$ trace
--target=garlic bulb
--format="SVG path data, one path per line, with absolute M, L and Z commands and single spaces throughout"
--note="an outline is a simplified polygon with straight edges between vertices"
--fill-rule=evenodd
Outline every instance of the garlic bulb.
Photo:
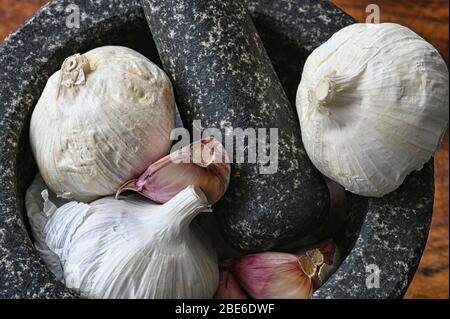
M 47 245 L 60 257 L 63 266 L 66 285 L 79 291 L 84 295 L 93 298 L 161 298 L 165 299 L 192 298 L 212 298 L 218 286 L 219 273 L 216 255 L 203 235 L 191 222 L 199 213 L 209 209 L 206 197 L 198 187 L 188 187 L 164 205 L 158 205 L 136 195 L 123 200 L 117 200 L 112 197 L 103 198 L 89 205 L 73 202 L 67 204 L 58 209 L 50 218 L 45 228 Z
M 306 62 L 297 95 L 297 107 L 301 125 L 303 142 L 311 160 L 322 173 L 354 193 L 365 196 L 381 197 L 397 189 L 408 174 L 421 168 L 434 154 L 448 125 L 449 107 L 448 71 L 444 61 L 432 46 L 406 27 L 390 23 L 380 24 L 355 24 L 341 30 L 311 54 Z
M 236 277 L 240 285 L 252 298 L 259 299 L 305 299 L 310 297 L 313 293 L 328 277 L 335 269 L 338 263 L 339 256 L 336 246 L 333 241 L 328 240 L 301 253 L 297 254 L 274 252 L 268 252 L 246 255 L 229 262 L 232 274 Z M 223 289 L 221 285 L 220 295 L 224 297 Z
M 230 165 L 228 164 L 226 152 L 221 144 L 213 138 L 207 138 L 185 147 L 171 154 L 151 165 L 143 175 L 137 179 L 129 181 L 119 188 L 116 197 L 123 192 L 128 190 L 135 191 L 158 203 L 165 203 L 186 187 L 191 185 L 200 187 L 207 197 L 210 204 L 215 204 L 224 194 L 228 186 L 230 178 Z M 198 151 L 198 161 L 193 159 Z
M 46 265 L 59 281 L 63 281 L 64 276 L 59 257 L 46 245 L 46 237 L 44 233 L 44 229 L 49 217 L 56 211 L 58 207 L 54 203 L 62 204 L 64 200 L 56 198 L 56 196 L 47 190 L 44 182 L 41 176 L 37 174 L 31 185 L 27 190 L 25 198 L 25 205 L 30 226 L 34 241 L 33 242 L 35 248 Z
M 166 155 L 171 147 L 170 134 L 175 125 L 175 103 L 172 85 L 164 72 L 141 54 L 124 47 L 108 46 L 97 48 L 82 55 L 77 54 L 66 59 L 63 64 L 61 70 L 51 76 L 36 106 L 31 119 L 30 136 L 31 146 L 42 176 L 49 187 L 61 197 L 87 202 L 102 196 L 113 195 L 124 182 L 139 175 L 152 163 Z

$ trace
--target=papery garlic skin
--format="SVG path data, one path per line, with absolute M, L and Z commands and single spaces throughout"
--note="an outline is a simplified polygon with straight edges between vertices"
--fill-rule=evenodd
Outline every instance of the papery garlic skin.
M 45 229 L 47 244 L 60 258 L 63 265 L 66 285 L 77 290 L 83 295 L 92 298 L 130 298 L 134 299 L 159 298 L 163 299 L 212 298 L 218 286 L 219 276 L 217 257 L 207 240 L 196 227 L 191 227 L 192 220 L 201 212 L 210 209 L 206 198 L 199 188 L 188 187 L 166 204 L 158 205 L 136 195 L 123 200 L 117 200 L 112 197 L 103 198 L 89 205 L 72 202 L 58 209 L 51 217 Z
M 226 152 L 221 143 L 213 138 L 206 138 L 178 150 L 151 165 L 138 179 L 131 180 L 119 188 L 116 197 L 128 190 L 137 192 L 146 197 L 158 203 L 164 203 L 173 198 L 176 194 L 190 185 L 200 187 L 208 199 L 208 202 L 212 205 L 219 201 L 225 193 L 229 184 L 231 170 Z
M 252 254 L 236 259 L 232 267 L 232 272 L 246 292 L 254 299 L 307 299 L 312 295 L 313 291 L 312 279 L 304 273 L 300 266 L 298 256 L 286 253 L 266 252 L 264 253 Z
M 175 126 L 175 101 L 172 86 L 166 74 L 157 66 L 141 54 L 125 47 L 108 46 L 98 48 L 81 55 L 77 54 L 65 60 L 61 70 L 51 76 L 36 106 L 31 119 L 30 138 L 32 150 L 38 164 L 40 172 L 46 183 L 54 192 L 65 198 L 87 202 L 102 196 L 113 195 L 124 182 L 139 175 L 151 164 L 167 154 L 171 146 L 170 134 Z
M 342 29 L 310 55 L 305 65 L 296 101 L 305 148 L 314 165 L 325 175 L 345 187 L 348 191 L 365 196 L 381 197 L 397 189 L 411 172 L 421 169 L 435 153 L 448 126 L 449 106 L 449 80 L 447 66 L 438 53 L 432 46 L 406 27 L 390 23 L 378 24 L 355 24 Z
M 46 186 L 41 176 L 38 173 L 32 183 L 27 190 L 25 198 L 25 205 L 30 226 L 33 238 L 33 245 L 46 265 L 59 281 L 63 281 L 64 275 L 59 257 L 47 246 L 46 240 L 46 236 L 44 232 L 44 228 L 53 212 L 58 209 L 57 204 L 65 205 L 64 200 L 55 198 L 55 195 L 48 191 Z

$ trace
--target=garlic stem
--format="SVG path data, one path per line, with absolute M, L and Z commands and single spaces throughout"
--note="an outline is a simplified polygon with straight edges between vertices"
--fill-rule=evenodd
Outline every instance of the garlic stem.
M 90 66 L 89 61 L 84 55 L 76 54 L 66 58 L 61 67 L 61 78 L 60 85 L 68 88 L 76 86 L 83 85 L 86 83 L 86 78 L 87 74 L 92 70 Z
M 332 100 L 335 90 L 335 84 L 333 80 L 329 77 L 326 77 L 319 81 L 319 82 L 315 88 L 314 90 L 314 94 L 317 100 L 321 106 L 325 106 Z
M 323 255 L 319 249 L 313 249 L 308 251 L 303 255 L 299 257 L 298 261 L 301 268 L 306 275 L 311 278 L 316 275 L 318 268 L 324 264 L 324 257 Z
M 206 196 L 200 188 L 196 186 L 190 186 L 179 193 L 170 201 L 163 205 L 166 207 L 169 212 L 167 220 L 169 226 L 181 230 L 189 226 L 195 217 L 201 213 L 210 209 L 210 205 L 208 204 L 208 200 Z
M 324 110 L 326 107 L 330 106 L 333 100 L 336 93 L 341 92 L 346 89 L 353 86 L 356 81 L 357 77 L 361 76 L 366 69 L 366 64 L 365 64 L 351 71 L 350 71 L 345 74 L 341 75 L 337 75 L 337 71 L 335 70 L 330 73 L 322 78 L 317 84 L 314 88 L 309 90 L 309 99 L 310 105 L 307 114 L 308 119 L 316 110 L 320 109 Z

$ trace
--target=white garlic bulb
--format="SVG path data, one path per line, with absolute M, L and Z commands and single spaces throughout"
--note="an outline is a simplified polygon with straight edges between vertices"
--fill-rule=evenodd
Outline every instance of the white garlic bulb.
M 181 192 L 164 205 L 159 205 L 136 195 L 123 200 L 117 200 L 112 197 L 103 198 L 89 205 L 73 202 L 60 207 L 50 218 L 44 230 L 48 247 L 59 256 L 64 270 L 65 284 L 88 297 L 113 299 L 120 298 L 144 299 L 149 298 L 173 299 L 196 298 L 212 298 L 218 286 L 219 276 L 217 256 L 197 225 L 190 223 L 200 212 L 210 209 L 206 197 L 199 188 L 190 186 Z
M 41 176 L 38 173 L 32 183 L 27 190 L 25 198 L 25 205 L 30 226 L 33 238 L 33 243 L 41 258 L 49 269 L 59 281 L 63 281 L 64 277 L 63 272 L 59 258 L 54 252 L 50 250 L 46 243 L 46 237 L 44 230 L 50 216 L 61 206 L 67 203 L 64 199 L 56 198 L 56 195 L 46 189 L 47 188 Z
M 387 23 L 383 24 L 356 24 L 342 29 L 310 55 L 305 65 L 296 101 L 302 132 L 303 141 L 308 154 L 315 166 L 325 175 L 345 187 L 348 191 L 365 196 L 381 197 L 397 189 L 408 174 L 421 168 L 434 155 L 448 126 L 449 106 L 449 80 L 447 67 L 437 51 L 414 32 L 397 24 Z
M 102 196 L 111 195 L 125 182 L 140 175 L 149 165 L 168 154 L 171 145 L 170 134 L 175 126 L 175 101 L 172 86 L 169 79 L 163 71 L 144 56 L 126 47 L 108 46 L 98 48 L 81 55 L 77 54 L 65 60 L 61 69 L 50 77 L 32 115 L 30 133 L 31 146 L 39 167 L 40 172 L 46 183 L 54 192 L 65 198 L 87 202 Z

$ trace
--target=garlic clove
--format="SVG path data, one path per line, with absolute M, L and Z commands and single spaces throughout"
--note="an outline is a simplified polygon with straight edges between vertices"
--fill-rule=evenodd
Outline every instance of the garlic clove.
M 310 298 L 313 293 L 332 273 L 336 269 L 339 259 L 335 243 L 331 240 L 327 240 L 297 254 L 274 252 L 257 253 L 239 257 L 229 262 L 229 268 L 242 287 L 252 298 L 259 299 L 303 299 Z
M 163 158 L 150 166 L 143 175 L 136 179 L 129 181 L 119 188 L 115 197 L 126 191 L 134 191 L 158 203 L 164 203 L 168 201 L 181 191 L 190 185 L 200 187 L 205 194 L 209 203 L 214 204 L 223 196 L 228 186 L 230 178 L 230 167 L 226 153 L 222 145 L 216 140 L 210 137 L 187 146 Z
M 234 275 L 227 269 L 221 269 L 220 276 L 219 287 L 214 297 L 216 299 L 249 299 L 248 295 L 243 289 L 238 282 Z
M 238 258 L 233 264 L 232 271 L 238 279 L 243 288 L 247 291 L 252 298 L 259 299 L 305 299 L 311 297 L 313 290 L 311 278 L 302 270 L 299 264 L 299 258 L 295 255 L 286 253 L 266 252 L 267 253 L 251 254 Z

